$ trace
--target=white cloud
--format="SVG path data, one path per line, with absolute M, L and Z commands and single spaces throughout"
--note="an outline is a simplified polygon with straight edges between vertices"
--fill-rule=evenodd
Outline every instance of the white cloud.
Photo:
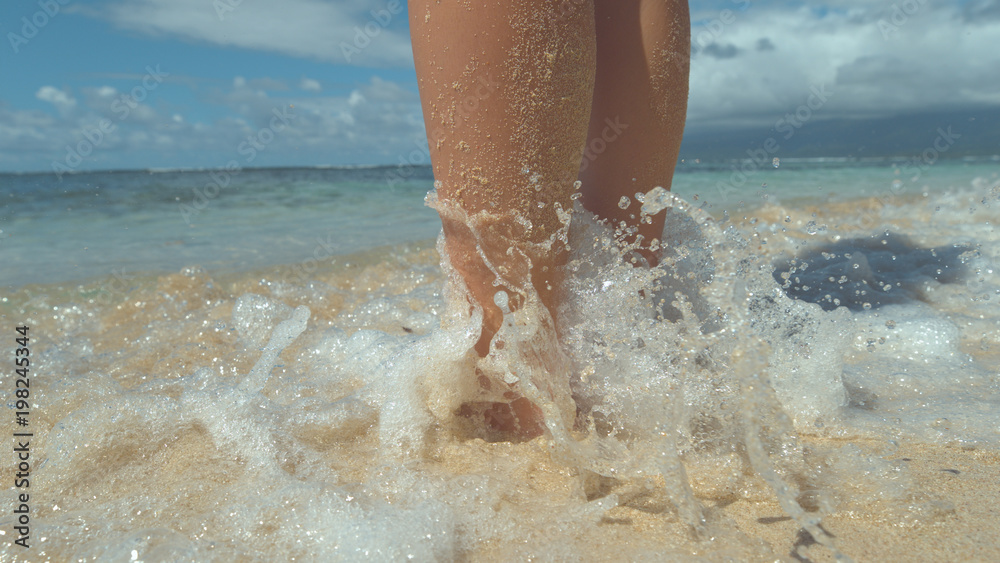
M 176 166 L 220 167 L 234 159 L 242 166 L 261 166 L 289 164 L 398 162 L 400 155 L 407 155 L 425 140 L 418 94 L 397 83 L 376 78 L 344 94 L 319 96 L 312 92 L 261 90 L 252 85 L 273 83 L 269 77 L 241 77 L 228 82 L 228 86 L 208 94 L 203 101 L 221 111 L 224 116 L 207 121 L 181 115 L 185 110 L 165 102 L 158 106 L 138 105 L 124 118 L 109 109 L 120 94 L 117 90 L 100 87 L 84 89 L 89 103 L 65 115 L 53 116 L 37 110 L 17 110 L 0 101 L 0 166 L 6 169 L 52 170 L 52 162 L 64 162 L 68 147 L 76 147 L 104 118 L 114 123 L 114 131 L 105 135 L 79 169 L 98 167 Z M 247 164 L 237 148 L 249 138 L 274 125 L 275 112 L 293 116 L 288 126 L 273 129 L 273 139 L 254 161 Z M 53 103 L 68 104 L 69 94 L 50 87 L 37 96 Z
M 893 9 L 904 2 L 871 2 L 867 0 L 829 0 L 820 4 L 789 0 L 709 0 L 695 7 L 693 35 L 696 47 L 692 67 L 689 123 L 736 125 L 776 120 L 808 99 L 811 87 L 827 85 L 834 92 L 821 117 L 881 115 L 963 105 L 1000 103 L 1000 50 L 1000 9 L 994 0 L 976 0 L 959 5 L 952 0 L 919 0 L 917 11 L 907 14 Z M 370 12 L 382 6 L 365 0 L 290 0 L 283 2 L 180 0 L 117 0 L 102 15 L 120 27 L 151 35 L 169 35 L 217 44 L 275 52 L 345 64 L 344 46 L 361 51 L 350 56 L 350 64 L 366 66 L 410 66 L 412 59 L 403 13 L 392 15 L 387 27 L 377 22 Z M 322 92 L 319 82 L 303 77 L 297 87 L 306 92 Z M 261 90 L 275 90 L 279 84 L 255 84 Z M 215 8 L 220 4 L 234 9 L 220 12 Z M 369 39 L 365 26 L 378 33 Z M 732 21 L 724 22 L 723 9 Z
M 1000 26 L 1000 18 L 979 18 L 974 27 L 966 20 L 963 8 L 952 2 L 927 1 L 911 14 L 894 14 L 892 3 L 878 4 L 857 0 L 828 1 L 826 10 L 814 6 L 791 7 L 753 3 L 744 11 L 733 10 L 732 23 L 710 26 L 720 12 L 703 11 L 698 15 L 705 20 L 693 28 L 694 55 L 692 64 L 689 124 L 740 124 L 773 122 L 807 101 L 813 87 L 826 86 L 832 93 L 817 115 L 821 117 L 880 116 L 937 109 L 954 109 L 975 104 L 1000 104 Z
M 19 153 L 37 151 L 49 145 L 48 133 L 55 127 L 57 119 L 40 111 L 11 111 L 4 102 L 0 102 L 0 161 L 16 161 L 20 157 Z
M 51 86 L 44 86 L 40 88 L 36 94 L 37 99 L 51 103 L 61 115 L 68 115 L 73 112 L 78 102 L 67 92 Z
M 119 27 L 151 35 L 173 35 L 216 44 L 273 52 L 351 65 L 378 67 L 407 66 L 413 64 L 404 13 L 391 15 L 387 26 L 377 23 L 371 12 L 373 4 L 359 0 L 323 2 L 317 0 L 288 0 L 280 2 L 236 2 L 196 0 L 135 0 L 113 4 L 102 15 Z M 346 60 L 343 46 L 356 47 L 355 41 L 359 28 L 368 40 L 358 53 Z M 366 25 L 376 32 L 370 37 L 363 31 Z
M 321 84 L 316 80 L 304 77 L 300 80 L 299 88 L 302 90 L 312 92 L 320 92 L 322 89 Z
M 720 11 L 703 7 L 694 34 L 697 50 L 692 62 L 689 125 L 770 125 L 807 101 L 813 87 L 828 87 L 830 99 L 814 114 L 821 118 L 859 117 L 1000 104 L 1000 4 L 976 0 L 958 7 L 953 1 L 926 0 L 916 12 L 893 20 L 892 2 L 874 4 L 860 0 L 831 0 L 824 9 L 789 2 L 750 2 L 745 12 L 734 9 L 745 0 L 715 0 L 716 7 L 733 9 L 734 21 L 704 34 Z M 425 141 L 419 100 L 411 81 L 395 82 L 377 79 L 349 90 L 335 90 L 333 77 L 325 85 L 310 77 L 286 82 L 265 76 L 231 77 L 231 73 L 204 81 L 174 75 L 170 79 L 189 88 L 201 105 L 159 96 L 133 108 L 125 118 L 110 108 L 124 94 L 107 84 L 65 89 L 43 85 L 34 95 L 55 109 L 33 110 L 13 108 L 0 100 L 0 165 L 7 169 L 47 169 L 101 119 L 112 119 L 117 128 L 93 154 L 117 166 L 221 166 L 238 155 L 237 146 L 269 124 L 276 109 L 293 107 L 294 123 L 280 133 L 252 165 L 395 162 Z M 363 0 L 263 2 L 245 0 L 220 21 L 209 0 L 117 0 L 104 15 L 120 26 L 140 33 L 165 35 L 343 63 L 340 41 L 353 41 L 356 27 L 368 23 L 373 5 Z M 401 13 L 351 62 L 359 64 L 411 64 Z M 100 75 L 104 78 L 139 80 L 140 75 Z

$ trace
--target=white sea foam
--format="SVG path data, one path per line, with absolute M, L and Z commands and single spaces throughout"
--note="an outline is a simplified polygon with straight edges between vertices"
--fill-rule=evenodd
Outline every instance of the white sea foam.
M 880 210 L 886 221 L 929 214 L 940 228 L 902 230 L 920 247 L 973 243 L 954 256 L 969 273 L 946 279 L 871 266 L 874 275 L 904 278 L 914 298 L 882 306 L 824 311 L 821 291 L 815 303 L 789 297 L 772 275 L 772 264 L 815 247 L 805 229 L 809 211 L 792 207 L 763 210 L 758 223 L 716 220 L 668 194 L 652 194 L 643 204 L 670 206 L 663 261 L 654 269 L 625 265 L 612 234 L 579 210 L 574 214 L 561 343 L 545 336 L 530 303 L 510 315 L 501 333 L 507 352 L 480 361 L 471 350 L 480 324 L 452 280 L 447 290 L 432 250 L 404 251 L 361 265 L 320 272 L 310 282 L 276 272 L 221 281 L 195 270 L 154 279 L 111 305 L 55 289 L 31 293 L 22 310 L 4 309 L 32 324 L 45 383 L 36 392 L 34 491 L 36 553 L 54 560 L 396 560 L 649 557 L 774 558 L 772 547 L 743 536 L 712 502 L 774 501 L 831 554 L 839 548 L 822 527 L 823 516 L 839 508 L 881 502 L 889 513 L 931 519 L 948 508 L 913 499 L 913 483 L 904 466 L 844 443 L 852 438 L 891 444 L 904 440 L 1000 449 L 1000 379 L 988 360 L 1000 350 L 996 231 L 976 218 L 983 206 L 974 188 Z M 488 442 L 472 436 L 456 413 L 464 402 L 478 397 L 477 367 L 516 379 L 546 414 L 548 435 L 528 442 Z M 849 239 L 864 230 L 849 213 L 830 212 L 831 238 Z M 616 536 L 621 520 L 648 518 L 653 532 Z M 17 548 L 8 535 L 1 540 L 3 560 L 14 560 Z M 842 440 L 820 446 L 816 436 Z

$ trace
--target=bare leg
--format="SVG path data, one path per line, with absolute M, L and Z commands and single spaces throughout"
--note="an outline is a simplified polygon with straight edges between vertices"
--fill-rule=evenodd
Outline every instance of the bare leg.
M 544 305 L 554 312 L 553 293 L 558 284 L 555 267 L 565 258 L 563 248 L 544 249 L 544 245 L 561 225 L 554 208 L 571 209 L 572 186 L 577 174 L 579 149 L 584 143 L 593 87 L 595 48 L 593 12 L 589 2 L 581 2 L 570 11 L 560 11 L 550 0 L 515 0 L 508 2 L 470 4 L 429 0 L 410 0 L 409 15 L 418 81 L 439 199 L 456 206 L 470 216 L 484 211 L 492 214 L 481 226 L 491 234 L 480 246 L 492 268 L 485 263 L 465 222 L 443 213 L 442 218 L 449 258 L 466 281 L 473 298 L 484 308 L 484 331 L 476 350 L 483 356 L 502 321 L 501 311 L 494 303 L 497 273 L 516 307 L 528 278 L 525 256 L 531 260 L 530 278 Z M 516 221 L 515 214 L 530 222 Z
M 571 210 L 573 186 L 578 174 L 580 149 L 585 141 L 595 70 L 595 36 L 592 0 L 575 1 L 568 10 L 549 0 L 519 0 L 471 3 L 433 0 L 409 0 L 410 29 L 421 99 L 436 181 L 447 254 L 484 313 L 482 335 L 475 349 L 484 357 L 504 318 L 493 299 L 498 290 L 505 291 L 514 310 L 534 290 L 554 320 L 559 267 L 566 260 L 565 246 L 552 238 L 562 226 L 555 209 Z M 486 413 L 487 424 L 529 436 L 541 432 L 541 413 L 514 390 L 505 395 L 512 401 Z
M 635 194 L 660 186 L 669 190 L 680 147 L 686 114 L 690 52 L 690 20 L 687 0 L 595 0 L 597 44 L 597 75 L 587 143 L 580 174 L 584 207 L 617 227 L 624 221 L 628 227 L 637 227 L 645 247 L 663 231 L 665 212 L 653 217 L 653 224 L 639 224 L 639 205 L 635 201 Z M 640 253 L 654 266 L 657 261 L 654 253 L 644 250 Z M 627 209 L 621 209 L 618 204 L 624 195 L 632 201 Z

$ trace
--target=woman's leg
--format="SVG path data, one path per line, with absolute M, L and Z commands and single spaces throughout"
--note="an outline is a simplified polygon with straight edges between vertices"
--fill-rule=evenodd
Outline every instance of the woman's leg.
M 635 201 L 635 194 L 660 186 L 669 190 L 680 147 L 686 114 L 690 52 L 690 19 L 687 0 L 595 0 L 597 47 L 597 74 L 587 143 L 580 174 L 584 207 L 617 227 L 624 221 L 627 227 L 637 227 L 645 247 L 662 233 L 665 211 L 653 217 L 652 224 L 638 224 L 640 204 Z M 646 250 L 639 251 L 653 265 L 657 264 L 655 254 Z M 632 202 L 625 210 L 618 206 L 623 195 Z
M 447 253 L 484 313 L 483 334 L 475 349 L 484 357 L 504 317 L 493 296 L 504 287 L 515 310 L 528 291 L 528 278 L 548 311 L 555 313 L 554 293 L 559 284 L 557 267 L 565 260 L 565 249 L 559 242 L 546 246 L 562 226 L 555 208 L 570 210 L 573 185 L 578 173 L 580 148 L 585 140 L 593 89 L 595 52 L 594 14 L 591 0 L 579 0 L 558 6 L 550 0 L 520 0 L 470 3 L 453 1 L 409 0 L 410 28 L 420 94 L 439 200 L 459 213 L 441 210 Z M 470 216 L 477 229 L 472 231 L 464 214 Z
M 410 29 L 420 93 L 448 256 L 484 313 L 482 333 L 475 347 L 481 358 L 487 355 L 504 315 L 493 299 L 501 289 L 515 311 L 535 292 L 554 322 L 560 269 L 566 258 L 566 245 L 555 236 L 564 226 L 557 209 L 571 211 L 573 187 L 578 175 L 580 149 L 585 141 L 594 81 L 595 38 L 592 0 L 577 0 L 558 6 L 550 0 L 519 0 L 469 3 L 450 0 L 409 0 Z M 479 384 L 504 402 L 482 402 L 463 405 L 464 416 L 483 417 L 487 430 L 529 438 L 544 432 L 543 412 L 522 395 L 523 389 L 481 376 Z M 552 396 L 564 416 L 572 409 L 567 380 L 558 397 Z

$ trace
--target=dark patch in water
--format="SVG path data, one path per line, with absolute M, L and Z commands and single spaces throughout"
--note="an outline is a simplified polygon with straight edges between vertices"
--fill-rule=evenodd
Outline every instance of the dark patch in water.
M 780 522 L 790 521 L 792 518 L 788 516 L 781 516 L 779 517 L 760 517 L 757 521 L 762 524 L 768 525 Z
M 847 391 L 848 397 L 848 406 L 854 408 L 871 411 L 875 409 L 877 404 L 877 395 L 868 390 L 848 384 L 845 381 L 844 385 Z
M 960 244 L 931 248 L 916 247 L 904 236 L 885 233 L 869 237 L 845 240 L 813 249 L 796 258 L 779 260 L 775 264 L 774 278 L 790 297 L 820 305 L 825 310 L 833 310 L 842 305 L 853 311 L 864 310 L 867 303 L 871 308 L 923 299 L 923 287 L 927 281 L 934 280 L 940 283 L 955 283 L 965 276 L 965 268 L 959 256 L 970 249 Z
M 803 528 L 799 530 L 796 541 L 789 555 L 794 559 L 803 563 L 809 563 L 813 562 L 799 550 L 820 543 L 814 538 L 810 532 Z M 836 536 L 825 529 L 821 523 L 816 526 L 829 538 L 835 538 Z

